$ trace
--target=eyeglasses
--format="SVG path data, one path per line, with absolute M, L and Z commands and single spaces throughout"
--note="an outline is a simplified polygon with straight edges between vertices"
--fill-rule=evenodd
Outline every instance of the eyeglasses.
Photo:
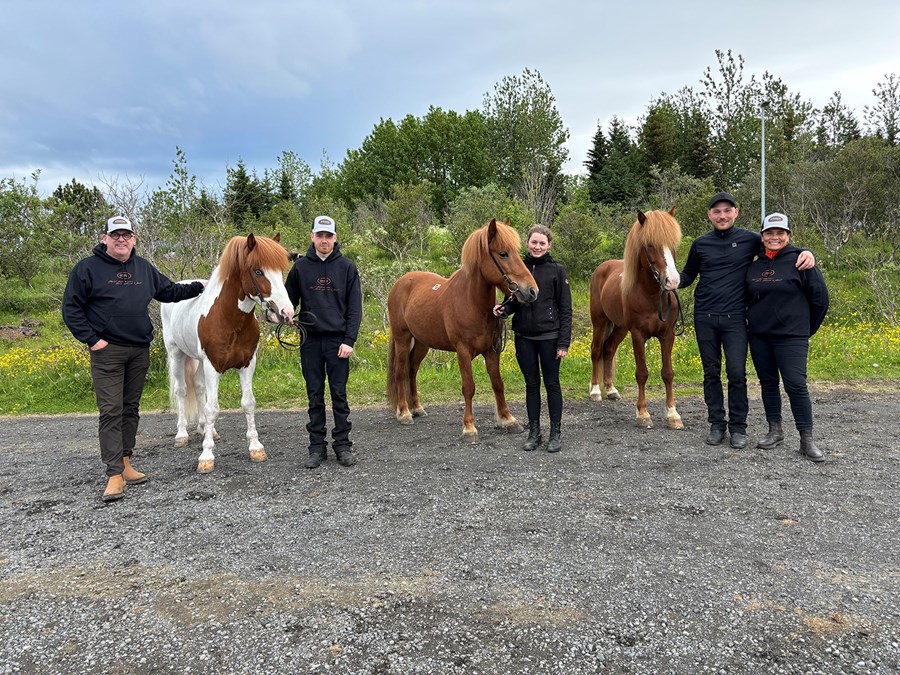
M 131 239 L 135 235 L 131 232 L 124 231 L 126 232 L 112 233 L 108 233 L 107 236 L 114 240 L 119 239 L 127 241 Z

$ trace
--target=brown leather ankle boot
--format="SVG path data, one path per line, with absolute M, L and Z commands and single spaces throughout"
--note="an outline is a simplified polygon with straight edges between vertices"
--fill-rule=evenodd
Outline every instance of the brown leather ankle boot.
M 810 428 L 806 430 L 800 430 L 800 448 L 802 453 L 809 459 L 814 462 L 824 462 L 825 460 L 824 452 L 817 447 L 813 439 L 813 432 Z
M 765 437 L 758 441 L 757 448 L 766 449 L 772 449 L 783 442 L 784 438 L 783 424 L 781 420 L 769 422 L 769 430 Z
M 126 484 L 121 474 L 109 476 L 106 489 L 102 496 L 102 501 L 107 502 L 113 501 L 123 498 Z
M 130 485 L 140 484 L 146 482 L 147 478 L 145 474 L 135 469 L 132 465 L 129 456 L 123 457 L 124 465 L 124 470 L 122 476 L 127 484 Z

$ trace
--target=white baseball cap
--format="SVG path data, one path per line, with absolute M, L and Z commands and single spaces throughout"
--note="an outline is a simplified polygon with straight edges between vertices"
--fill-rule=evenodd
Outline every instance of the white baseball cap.
M 329 232 L 336 235 L 335 222 L 331 217 L 324 215 L 320 215 L 315 218 L 313 222 L 312 232 Z
M 125 231 L 133 232 L 133 228 L 129 219 L 123 216 L 115 216 L 108 219 L 106 227 L 106 233 L 108 234 L 114 231 L 124 230 Z
M 779 228 L 789 232 L 791 231 L 789 225 L 788 217 L 784 214 L 780 213 L 772 213 L 764 218 L 761 231 L 765 231 L 768 229 Z

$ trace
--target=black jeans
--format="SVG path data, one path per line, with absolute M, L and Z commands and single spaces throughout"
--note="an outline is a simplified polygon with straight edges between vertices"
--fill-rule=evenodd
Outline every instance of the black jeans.
M 517 335 L 515 341 L 517 362 L 524 377 L 526 388 L 526 411 L 530 421 L 539 421 L 542 403 L 540 388 L 542 374 L 547 396 L 550 424 L 561 425 L 563 402 L 559 376 L 561 359 L 557 358 L 557 339 L 533 340 Z
M 695 314 L 694 319 L 696 336 L 704 375 L 704 396 L 708 411 L 708 422 L 713 427 L 723 429 L 727 426 L 731 433 L 746 433 L 746 422 L 749 408 L 746 381 L 746 364 L 748 349 L 748 336 L 744 314 L 719 315 Z M 721 362 L 723 351 L 725 358 L 725 368 L 728 385 L 728 421 L 726 426 L 725 408 L 721 378 Z
M 308 414 L 309 420 L 306 426 L 309 436 L 309 448 L 311 453 L 324 453 L 326 448 L 325 381 L 327 377 L 332 402 L 334 425 L 332 431 L 332 444 L 335 451 L 350 449 L 352 443 L 349 437 L 352 426 L 349 418 L 350 410 L 347 398 L 346 387 L 349 376 L 349 358 L 338 358 L 338 350 L 343 341 L 343 335 L 309 335 L 300 350 L 302 371 L 305 382 L 308 399 Z
M 760 381 L 762 399 L 767 421 L 782 421 L 782 401 L 779 386 L 779 372 L 784 384 L 784 388 L 788 396 L 796 428 L 800 430 L 808 430 L 813 428 L 812 406 L 807 386 L 808 338 L 766 338 L 750 334 L 749 341 L 751 356 Z
M 124 469 L 123 457 L 132 455 L 139 422 L 139 405 L 149 365 L 149 347 L 133 347 L 108 344 L 104 349 L 90 352 L 91 373 L 99 414 L 99 438 L 102 460 L 106 465 L 106 475 L 111 476 L 121 474 Z

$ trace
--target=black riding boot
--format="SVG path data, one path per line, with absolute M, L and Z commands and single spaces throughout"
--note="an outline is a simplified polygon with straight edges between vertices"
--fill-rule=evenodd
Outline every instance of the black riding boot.
M 766 436 L 759 440 L 756 448 L 767 449 L 772 449 L 783 442 L 784 438 L 783 424 L 781 420 L 769 422 L 769 430 Z
M 561 425 L 558 423 L 551 423 L 551 429 L 547 448 L 547 452 L 552 453 L 559 452 L 561 449 L 561 442 L 560 438 L 561 434 Z
M 539 420 L 529 420 L 529 435 L 522 449 L 526 451 L 534 451 L 542 442 L 541 429 Z
M 813 432 L 811 428 L 807 430 L 800 430 L 800 450 L 807 458 L 814 462 L 825 462 L 824 452 L 817 447 L 813 439 Z

